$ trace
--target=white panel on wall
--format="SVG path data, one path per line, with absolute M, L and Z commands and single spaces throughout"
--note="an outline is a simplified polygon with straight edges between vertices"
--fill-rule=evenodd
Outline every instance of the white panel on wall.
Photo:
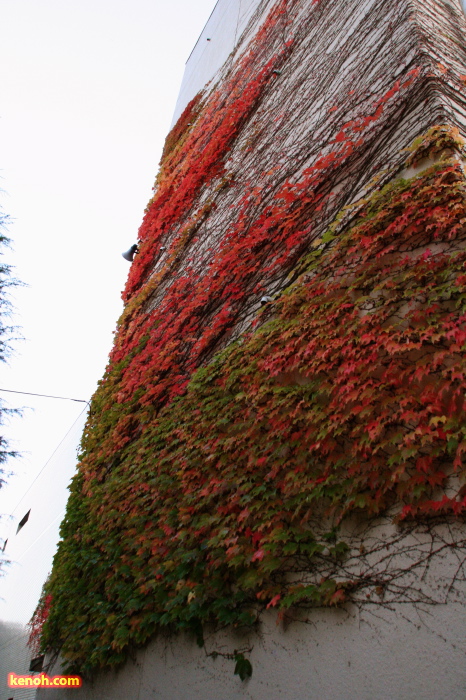
M 180 91 L 176 105 L 172 123 L 172 126 L 177 120 L 190 100 L 209 83 L 223 65 L 234 48 L 253 13 L 264 0 L 218 0 L 217 4 L 214 9 L 187 61 Z

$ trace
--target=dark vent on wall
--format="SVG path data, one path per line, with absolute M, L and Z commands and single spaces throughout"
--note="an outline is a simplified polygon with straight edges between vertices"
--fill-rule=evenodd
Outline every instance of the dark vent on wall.
M 28 520 L 31 511 L 29 510 L 21 520 L 18 525 L 16 535 L 22 529 Z
M 43 666 L 45 655 L 43 654 L 32 659 L 30 663 L 29 670 L 31 672 L 40 672 L 43 670 Z

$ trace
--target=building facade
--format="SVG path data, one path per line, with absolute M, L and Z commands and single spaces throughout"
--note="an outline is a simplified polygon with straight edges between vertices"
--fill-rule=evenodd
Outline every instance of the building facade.
M 48 593 L 53 601 L 43 632 L 43 647 L 61 654 L 63 668 L 86 677 L 82 690 L 60 691 L 60 697 L 217 698 L 460 698 L 464 692 L 464 453 L 465 236 L 464 138 L 466 125 L 465 16 L 457 0 L 220 0 L 191 54 L 154 189 L 139 234 L 139 246 L 124 293 L 126 303 L 106 373 L 94 397 Z

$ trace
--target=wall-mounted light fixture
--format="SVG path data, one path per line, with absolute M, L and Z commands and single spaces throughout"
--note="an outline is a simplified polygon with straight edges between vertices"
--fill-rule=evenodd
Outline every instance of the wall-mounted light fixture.
M 137 244 L 133 244 L 126 252 L 122 253 L 122 257 L 126 260 L 132 262 L 134 258 L 134 256 L 138 251 L 138 246 Z

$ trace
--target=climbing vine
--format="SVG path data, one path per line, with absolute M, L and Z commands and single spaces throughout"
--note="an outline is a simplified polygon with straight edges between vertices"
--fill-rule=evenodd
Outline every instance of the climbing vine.
M 28 637 L 27 644 L 34 656 L 37 656 L 41 651 L 41 641 L 43 626 L 48 617 L 50 609 L 52 598 L 51 594 L 46 591 L 48 581 L 44 584 L 41 595 L 33 615 L 27 626 L 29 632 Z
M 121 660 L 129 643 L 142 643 L 161 626 L 191 629 L 200 637 L 203 623 L 252 624 L 261 608 L 275 606 L 282 610 L 304 599 L 311 605 L 343 603 L 354 584 L 333 578 L 306 585 L 286 583 L 289 573 L 297 568 L 312 569 L 313 559 L 344 557 L 349 547 L 334 529 L 351 512 L 379 515 L 399 503 L 398 518 L 463 513 L 466 503 L 463 480 L 466 439 L 464 432 L 464 347 L 466 339 L 466 252 L 462 244 L 466 234 L 465 185 L 460 163 L 451 159 L 438 163 L 414 180 L 396 180 L 367 201 L 355 225 L 336 237 L 332 229 L 309 255 L 299 280 L 269 306 L 273 318 L 223 351 L 193 376 L 184 394 L 161 411 L 140 438 L 127 446 L 122 460 L 94 478 L 82 471 L 75 479 L 59 557 L 50 587 L 55 600 L 45 640 L 55 640 L 62 624 L 71 635 L 63 643 L 63 652 L 73 662 L 72 648 L 80 663 L 95 665 Z M 455 491 L 446 495 L 453 476 L 459 480 Z M 318 520 L 329 523 L 328 530 L 315 527 Z
M 463 168 L 464 142 L 456 128 L 446 125 L 423 128 L 416 105 L 423 104 L 433 77 L 448 90 L 465 90 L 455 68 L 442 70 L 420 50 L 414 62 L 405 5 L 390 0 L 361 22 L 371 39 L 381 12 L 394 19 L 390 42 L 401 69 L 396 77 L 376 70 L 377 90 L 368 93 L 366 80 L 375 70 L 343 73 L 341 51 L 329 58 L 325 80 L 340 70 L 338 91 L 327 92 L 318 70 L 307 78 L 315 95 L 306 115 L 316 135 L 311 138 L 296 91 L 310 36 L 325 36 L 324 12 L 337 22 L 337 4 L 279 1 L 211 90 L 195 98 L 187 107 L 168 139 L 156 185 L 139 233 L 140 245 L 124 294 L 126 304 L 105 375 L 93 399 L 54 568 L 46 591 L 52 606 L 42 634 L 42 648 L 60 649 L 69 669 L 83 673 L 122 662 L 132 646 L 143 644 L 159 630 L 190 630 L 202 646 L 205 625 L 253 626 L 263 610 L 275 608 L 280 616 L 297 606 L 340 605 L 370 587 L 394 592 L 398 569 L 367 577 L 348 567 L 354 547 L 344 532 L 350 517 L 394 520 L 404 532 L 421 519 L 456 518 L 465 512 L 464 464 L 466 449 L 464 394 L 466 326 L 466 194 Z M 393 121 L 413 136 L 421 134 L 405 164 L 390 140 Z M 249 676 L 249 662 L 240 651 L 234 656 L 240 678 Z M 391 152 L 391 163 L 374 163 L 374 153 L 382 154 Z M 286 127 L 294 114 L 292 141 Z M 415 120 L 405 107 L 414 104 Z M 428 127 L 434 116 L 425 108 Z M 405 177 L 393 177 L 405 165 Z

